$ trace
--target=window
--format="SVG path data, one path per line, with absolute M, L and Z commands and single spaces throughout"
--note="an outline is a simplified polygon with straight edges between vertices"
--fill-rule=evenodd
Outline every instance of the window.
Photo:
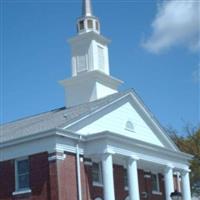
M 152 185 L 152 191 L 155 192 L 159 192 L 160 190 L 159 183 L 159 179 L 158 174 L 153 174 L 151 175 Z
M 80 30 L 83 30 L 84 28 L 84 21 L 83 20 L 79 22 L 79 26 Z
M 87 22 L 89 30 L 90 29 L 94 28 L 93 27 L 93 21 L 92 20 L 88 20 Z
M 125 129 L 129 131 L 134 132 L 134 126 L 132 122 L 131 121 L 127 121 L 125 125 Z
M 86 59 L 85 55 L 80 55 L 79 57 L 78 55 L 77 62 L 77 73 L 82 72 L 87 70 Z
M 15 170 L 16 186 L 16 191 L 27 189 L 29 188 L 29 161 L 26 157 L 26 159 L 22 159 L 18 160 L 15 161 Z
M 124 169 L 124 189 L 127 190 L 128 190 L 128 174 L 127 169 Z
M 102 184 L 102 172 L 100 163 L 93 163 L 92 168 L 92 172 L 93 184 L 96 185 Z

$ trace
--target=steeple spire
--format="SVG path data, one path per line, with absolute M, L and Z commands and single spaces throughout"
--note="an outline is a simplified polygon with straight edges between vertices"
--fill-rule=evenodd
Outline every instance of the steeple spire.
M 85 16 L 92 16 L 92 9 L 91 0 L 83 0 L 82 4 L 83 2 L 82 9 L 82 15 Z

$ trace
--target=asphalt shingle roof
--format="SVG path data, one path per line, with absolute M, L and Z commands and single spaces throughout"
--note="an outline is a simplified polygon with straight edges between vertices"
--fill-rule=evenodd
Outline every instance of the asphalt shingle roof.
M 47 131 L 54 128 L 62 128 L 79 117 L 86 115 L 104 106 L 121 97 L 130 92 L 131 91 L 127 91 L 125 92 L 121 92 L 113 94 L 101 99 L 94 101 L 67 108 L 65 108 L 65 107 L 52 110 L 48 112 L 43 113 L 11 122 L 0 126 L 0 143 L 26 136 L 35 134 L 39 132 Z

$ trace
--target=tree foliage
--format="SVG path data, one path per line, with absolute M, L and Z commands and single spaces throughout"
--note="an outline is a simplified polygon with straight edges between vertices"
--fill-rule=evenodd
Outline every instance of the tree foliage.
M 171 137 L 181 151 L 191 154 L 194 156 L 192 160 L 191 159 L 191 163 L 190 170 L 191 168 L 190 180 L 191 184 L 192 192 L 194 195 L 200 196 L 200 128 L 196 129 L 191 129 L 187 127 L 186 130 L 187 133 L 186 136 L 181 136 L 177 134 L 178 133 L 174 131 L 170 131 L 171 133 Z

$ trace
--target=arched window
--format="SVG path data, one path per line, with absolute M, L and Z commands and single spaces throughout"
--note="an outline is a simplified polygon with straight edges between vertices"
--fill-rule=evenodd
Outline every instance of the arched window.
M 129 120 L 130 121 L 127 121 L 125 125 L 125 129 L 129 131 L 134 132 L 134 127 L 133 123 Z

